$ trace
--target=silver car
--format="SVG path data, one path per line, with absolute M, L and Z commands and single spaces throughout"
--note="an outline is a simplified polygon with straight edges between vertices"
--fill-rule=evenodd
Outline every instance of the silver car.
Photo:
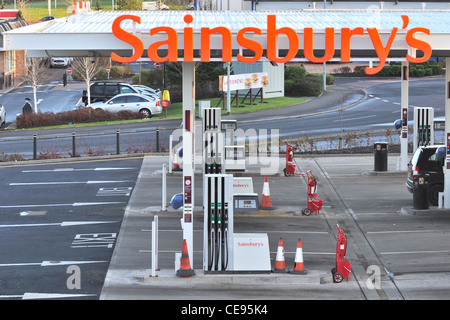
M 141 85 L 133 85 L 134 88 L 138 90 L 141 94 L 155 96 L 161 99 L 162 96 L 162 92 L 158 89 L 154 89 L 147 86 Z
M 0 127 L 3 127 L 5 125 L 6 121 L 6 112 L 5 108 L 1 103 L 0 105 Z
M 139 112 L 144 113 L 147 117 L 151 117 L 156 114 L 160 114 L 162 112 L 162 108 L 160 105 L 159 100 L 148 96 L 138 95 L 140 94 L 127 93 L 129 94 L 119 94 L 108 100 L 103 102 L 96 102 L 91 104 L 92 108 L 97 109 L 101 109 L 116 113 L 123 110 L 134 112 Z

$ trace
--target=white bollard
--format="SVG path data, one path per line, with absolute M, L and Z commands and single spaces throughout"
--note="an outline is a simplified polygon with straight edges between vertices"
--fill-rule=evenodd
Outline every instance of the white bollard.
M 172 156 L 173 158 L 173 149 L 172 151 L 173 145 L 173 138 L 171 134 L 169 137 L 169 173 L 172 173 L 173 161 Z
M 165 212 L 166 210 L 167 212 L 167 192 L 166 173 L 166 166 L 167 165 L 163 164 L 162 175 L 162 206 L 161 211 Z
M 152 272 L 151 276 L 156 278 L 156 271 L 159 271 L 158 264 L 158 216 L 154 216 L 154 220 L 152 223 Z

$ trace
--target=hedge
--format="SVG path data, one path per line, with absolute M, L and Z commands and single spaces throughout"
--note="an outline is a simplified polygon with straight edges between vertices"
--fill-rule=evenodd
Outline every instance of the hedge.
M 16 124 L 17 128 L 26 128 L 41 127 L 63 125 L 82 123 L 88 123 L 110 121 L 141 119 L 145 118 L 145 115 L 141 113 L 128 111 L 119 111 L 118 113 L 114 113 L 100 109 L 94 109 L 90 107 L 81 107 L 75 110 L 74 110 L 57 113 L 49 112 L 42 112 L 26 114 L 23 114 L 16 117 Z

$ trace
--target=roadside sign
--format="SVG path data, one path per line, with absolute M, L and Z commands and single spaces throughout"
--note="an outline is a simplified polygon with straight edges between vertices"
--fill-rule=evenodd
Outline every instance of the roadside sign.
M 71 74 L 72 73 L 72 69 L 71 68 L 67 68 L 66 72 L 67 70 L 67 74 Z
M 166 100 L 161 100 L 161 106 L 165 108 L 169 107 L 169 103 L 168 102 L 170 101 Z
M 110 73 L 110 67 L 107 67 L 106 70 L 107 73 Z

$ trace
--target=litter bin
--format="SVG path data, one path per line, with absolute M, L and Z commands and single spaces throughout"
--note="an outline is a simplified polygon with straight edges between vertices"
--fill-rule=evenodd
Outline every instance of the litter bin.
M 413 209 L 429 209 L 429 174 L 418 174 L 413 176 Z
M 387 171 L 388 165 L 388 143 L 386 142 L 375 142 L 374 145 L 374 171 Z

